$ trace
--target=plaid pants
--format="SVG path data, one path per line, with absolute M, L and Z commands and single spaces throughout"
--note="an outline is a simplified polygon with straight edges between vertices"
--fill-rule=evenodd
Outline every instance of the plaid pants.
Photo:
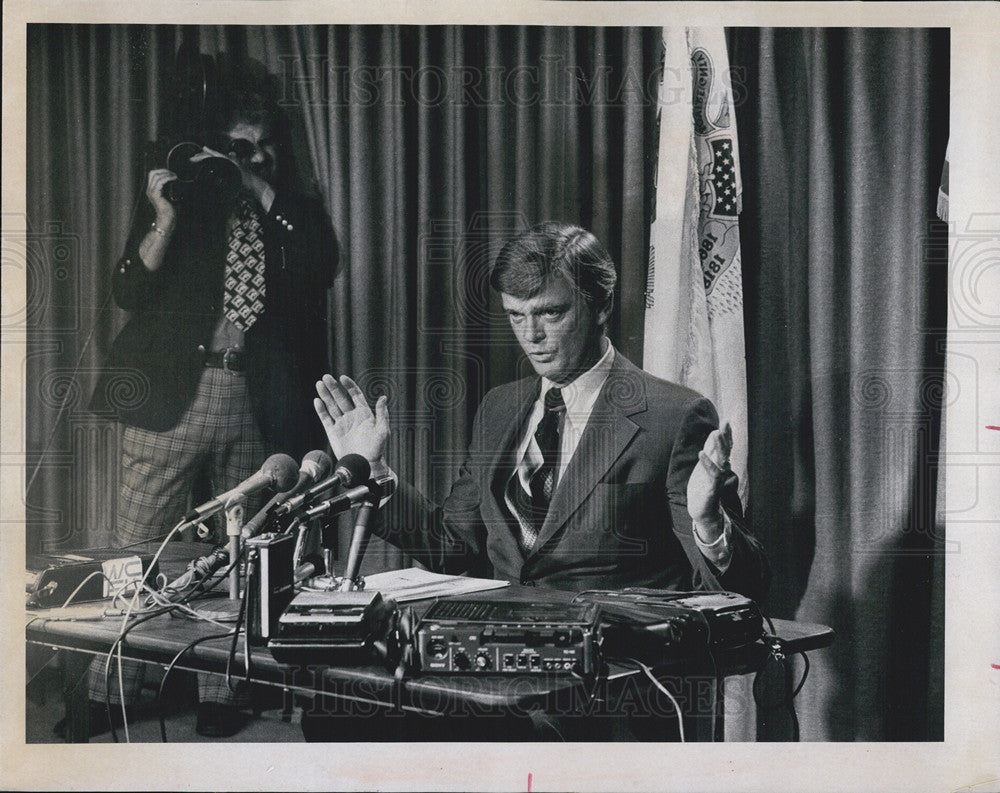
M 173 429 L 159 433 L 129 426 L 124 427 L 122 450 L 122 473 L 115 534 L 116 544 L 123 545 L 162 536 L 176 524 L 188 509 L 188 499 L 196 476 L 206 465 L 210 465 L 213 492 L 218 493 L 232 489 L 254 473 L 264 460 L 264 446 L 253 415 L 244 375 L 214 368 L 205 368 L 192 403 Z M 248 502 L 247 513 L 252 516 L 254 505 Z
M 177 524 L 188 508 L 188 501 L 195 478 L 206 465 L 210 466 L 213 494 L 229 490 L 257 471 L 264 458 L 264 444 L 253 415 L 245 375 L 215 368 L 205 368 L 191 404 L 173 429 L 160 433 L 130 426 L 124 428 L 120 487 L 114 544 L 123 545 L 162 536 Z M 233 695 L 222 676 L 198 675 L 199 701 L 233 703 Z M 137 699 L 142 683 L 143 665 L 125 661 L 122 671 L 126 704 Z M 92 662 L 89 678 L 90 699 L 100 702 L 106 701 L 103 657 Z M 120 702 L 116 665 L 112 671 L 111 702 Z M 246 515 L 253 515 L 263 498 L 249 499 L 246 505 Z M 224 540 L 224 526 L 216 540 Z

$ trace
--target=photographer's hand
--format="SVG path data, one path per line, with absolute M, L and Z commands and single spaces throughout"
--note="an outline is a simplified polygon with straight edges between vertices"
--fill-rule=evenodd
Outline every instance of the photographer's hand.
M 168 183 L 177 179 L 177 175 L 168 169 L 155 169 L 148 172 L 146 194 L 156 213 L 156 218 L 151 227 L 141 242 L 139 248 L 139 254 L 143 264 L 149 272 L 157 270 L 161 265 L 176 224 L 176 210 L 172 203 L 163 195 L 164 188 Z

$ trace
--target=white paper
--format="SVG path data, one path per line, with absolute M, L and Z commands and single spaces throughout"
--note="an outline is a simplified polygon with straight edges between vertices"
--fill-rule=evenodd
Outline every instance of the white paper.
M 408 568 L 375 574 L 365 578 L 365 591 L 379 591 L 384 598 L 391 598 L 399 602 L 404 602 L 429 598 L 456 595 L 489 590 L 508 586 L 510 582 L 499 580 L 474 578 L 439 574 L 416 568 Z

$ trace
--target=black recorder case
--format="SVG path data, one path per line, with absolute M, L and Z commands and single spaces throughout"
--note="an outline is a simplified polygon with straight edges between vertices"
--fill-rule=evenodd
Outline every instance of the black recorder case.
M 378 642 L 384 642 L 391 628 L 397 609 L 394 600 L 385 601 L 378 592 L 353 591 L 349 592 L 314 590 L 295 591 L 293 567 L 294 537 L 289 534 L 265 533 L 246 541 L 251 550 L 251 579 L 248 604 L 248 641 L 251 646 L 266 647 L 279 664 L 364 665 L 376 661 Z
M 622 590 L 595 590 L 579 593 L 577 601 L 596 603 L 601 607 L 605 658 L 630 657 L 652 661 L 687 658 L 703 653 L 735 648 L 755 642 L 763 635 L 763 619 L 758 607 L 752 600 L 732 592 L 687 592 L 642 588 L 629 588 Z

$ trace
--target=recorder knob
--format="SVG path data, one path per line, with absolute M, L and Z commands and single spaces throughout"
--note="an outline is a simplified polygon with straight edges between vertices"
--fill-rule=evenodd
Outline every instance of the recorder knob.
M 480 650 L 475 657 L 475 665 L 478 670 L 489 670 L 492 666 L 492 659 L 488 652 L 484 650 Z

